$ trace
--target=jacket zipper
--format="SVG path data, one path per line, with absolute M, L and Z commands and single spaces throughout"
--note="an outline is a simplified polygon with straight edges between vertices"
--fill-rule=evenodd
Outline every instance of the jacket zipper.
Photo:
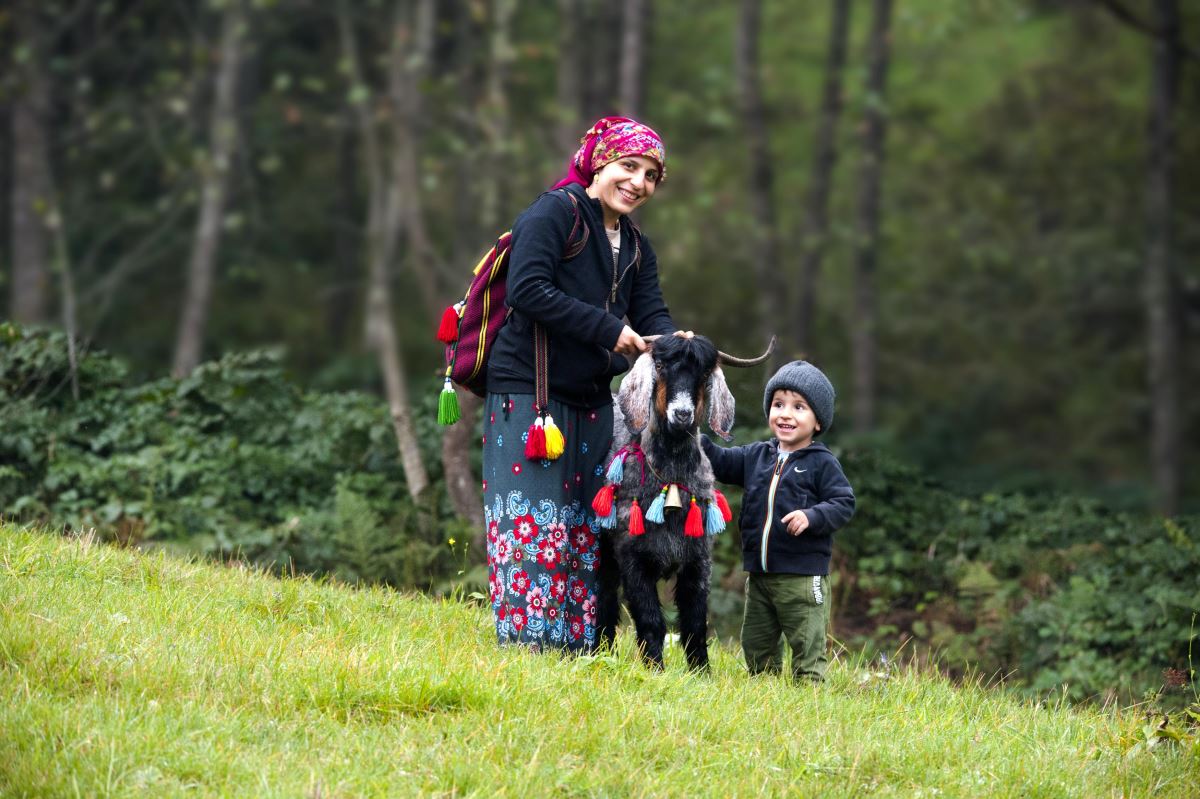
M 777 457 L 777 461 L 769 489 L 765 521 L 761 538 L 761 564 L 763 572 L 767 573 L 767 557 L 769 536 L 773 518 L 773 508 L 776 490 L 788 456 L 784 453 Z

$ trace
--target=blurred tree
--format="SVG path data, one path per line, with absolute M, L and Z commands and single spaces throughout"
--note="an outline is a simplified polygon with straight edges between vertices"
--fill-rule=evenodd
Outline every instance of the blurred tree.
M 780 289 L 787 281 L 779 260 L 772 158 L 770 148 L 770 135 L 762 93 L 759 60 L 759 33 L 761 17 L 761 0 L 742 0 L 735 44 L 735 63 L 750 164 L 747 172 L 751 214 L 753 218 L 751 233 L 753 244 L 751 257 L 757 276 L 757 294 L 758 306 L 754 315 L 759 339 L 768 340 L 779 321 L 788 318 L 787 292 Z M 768 372 L 773 371 L 787 358 L 786 346 L 776 350 L 767 365 Z
M 636 118 L 642 113 L 644 90 L 648 19 L 651 9 L 651 0 L 623 0 L 622 15 L 620 56 L 618 60 L 619 86 L 618 111 L 621 115 Z
M 820 115 L 815 142 L 801 234 L 800 294 L 793 306 L 797 308 L 794 345 L 799 353 L 806 353 L 812 344 L 813 318 L 817 305 L 817 286 L 829 235 L 829 207 L 833 172 L 838 158 L 837 135 L 838 122 L 842 109 L 843 79 L 851 14 L 851 0 L 832 0 Z
M 187 269 L 187 282 L 179 319 L 172 369 L 173 376 L 181 377 L 191 373 L 201 360 L 226 209 L 230 174 L 236 154 L 238 138 L 237 106 L 239 74 L 241 70 L 247 16 L 242 0 L 226 0 L 223 8 L 220 40 L 214 56 L 217 62 L 206 155 L 199 168 L 200 206 Z
M 512 135 L 508 88 L 512 67 L 517 55 L 512 38 L 512 27 L 518 4 L 516 0 L 491 0 L 491 29 L 488 45 L 489 61 L 485 81 L 485 91 L 480 115 L 486 153 L 485 179 L 481 187 L 482 204 L 481 215 L 485 229 L 499 231 L 502 227 L 503 210 L 507 207 L 510 182 L 506 177 L 515 148 Z
M 585 77 L 584 59 L 587 55 L 587 48 L 582 46 L 584 30 L 583 22 L 584 0 L 558 0 L 558 54 L 556 74 L 556 109 L 557 121 L 555 141 L 558 148 L 565 154 L 572 154 L 578 146 L 578 141 L 585 123 L 582 119 L 582 106 Z
M 624 41 L 621 28 L 622 22 L 623 3 L 612 0 L 584 0 L 587 6 L 582 36 L 576 45 L 585 61 L 584 111 L 583 115 L 589 123 L 600 117 L 615 114 L 620 106 L 621 83 L 619 69 L 623 55 L 621 48 Z
M 1180 341 L 1183 330 L 1183 291 L 1173 252 L 1174 189 L 1176 162 L 1176 107 L 1184 54 L 1191 54 L 1183 40 L 1177 0 L 1152 0 L 1150 22 L 1144 21 L 1117 0 L 1095 1 L 1123 24 L 1150 35 L 1153 44 L 1148 108 L 1144 213 L 1146 223 L 1143 297 L 1146 315 L 1147 377 L 1150 399 L 1150 461 L 1153 478 L 1156 510 L 1169 517 L 1179 513 L 1181 477 L 1181 440 L 1183 428 L 1180 406 Z
M 397 261 L 401 226 L 407 218 L 404 208 L 406 202 L 416 198 L 404 196 L 411 165 L 405 161 L 413 158 L 412 131 L 405 92 L 411 88 L 405 66 L 413 57 L 408 3 L 400 0 L 393 5 L 393 15 L 386 28 L 390 40 L 387 58 L 387 94 L 392 106 L 382 114 L 388 122 L 390 150 L 386 152 L 380 138 L 377 109 L 362 66 L 354 23 L 347 0 L 339 1 L 336 12 L 344 62 L 351 83 L 347 98 L 356 110 L 368 188 L 367 250 L 368 280 L 366 319 L 368 344 L 378 356 L 393 425 L 410 496 L 417 498 L 430 483 L 415 433 L 403 359 L 394 323 L 390 279 L 391 265 Z
M 1148 323 L 1149 385 L 1151 397 L 1151 456 L 1157 510 L 1171 517 L 1179 512 L 1181 455 L 1180 375 L 1181 287 L 1174 261 L 1172 240 L 1173 191 L 1176 155 L 1175 107 L 1182 59 L 1180 19 L 1176 0 L 1155 0 L 1153 5 L 1154 25 L 1159 32 L 1153 44 L 1153 64 L 1150 97 L 1149 139 L 1146 194 L 1147 247 L 1145 264 L 1146 276 L 1145 300 Z
M 11 210 L 12 264 L 10 314 L 14 320 L 24 323 L 46 323 L 49 318 L 50 297 L 49 234 L 45 222 L 50 200 L 50 165 L 48 149 L 53 139 L 49 125 L 51 87 L 46 65 L 52 32 L 42 13 L 41 3 L 34 0 L 19 0 L 12 9 L 17 45 L 10 54 L 14 79 L 11 116 L 12 180 Z
M 892 0 L 873 0 L 872 17 L 867 56 L 868 67 L 858 192 L 858 213 L 855 243 L 854 291 L 852 331 L 854 371 L 853 422 L 855 431 L 868 432 L 876 427 L 876 412 L 878 355 L 876 290 L 875 277 L 880 241 L 880 212 L 887 120 L 886 88 L 890 53 Z

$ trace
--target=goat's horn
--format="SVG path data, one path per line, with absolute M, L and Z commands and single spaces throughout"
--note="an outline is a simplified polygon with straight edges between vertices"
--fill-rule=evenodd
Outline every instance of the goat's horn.
M 776 344 L 776 336 L 773 335 L 764 353 L 757 357 L 748 359 L 731 356 L 718 350 L 718 363 L 722 365 L 734 367 L 748 367 L 757 365 L 762 363 L 770 356 L 774 349 Z

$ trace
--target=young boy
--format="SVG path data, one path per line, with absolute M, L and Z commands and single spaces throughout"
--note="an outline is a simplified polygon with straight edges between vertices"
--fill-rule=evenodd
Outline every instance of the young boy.
M 806 361 L 794 361 L 782 367 L 766 384 L 763 404 L 774 439 L 738 447 L 721 448 L 704 436 L 703 445 L 717 480 L 746 487 L 739 520 L 747 580 L 742 645 L 750 673 L 780 672 L 782 668 L 781 635 L 792 650 L 792 671 L 794 679 L 823 680 L 826 664 L 826 629 L 828 618 L 828 576 L 833 533 L 847 523 L 856 507 L 853 491 L 833 453 L 823 444 L 813 440 L 832 425 L 836 391 L 821 370 Z

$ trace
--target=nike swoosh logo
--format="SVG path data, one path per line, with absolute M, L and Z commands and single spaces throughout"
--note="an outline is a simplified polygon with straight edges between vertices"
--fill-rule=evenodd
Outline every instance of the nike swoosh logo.
M 806 469 L 801 469 L 797 467 L 794 467 L 794 471 L 797 473 L 803 473 L 807 471 Z

